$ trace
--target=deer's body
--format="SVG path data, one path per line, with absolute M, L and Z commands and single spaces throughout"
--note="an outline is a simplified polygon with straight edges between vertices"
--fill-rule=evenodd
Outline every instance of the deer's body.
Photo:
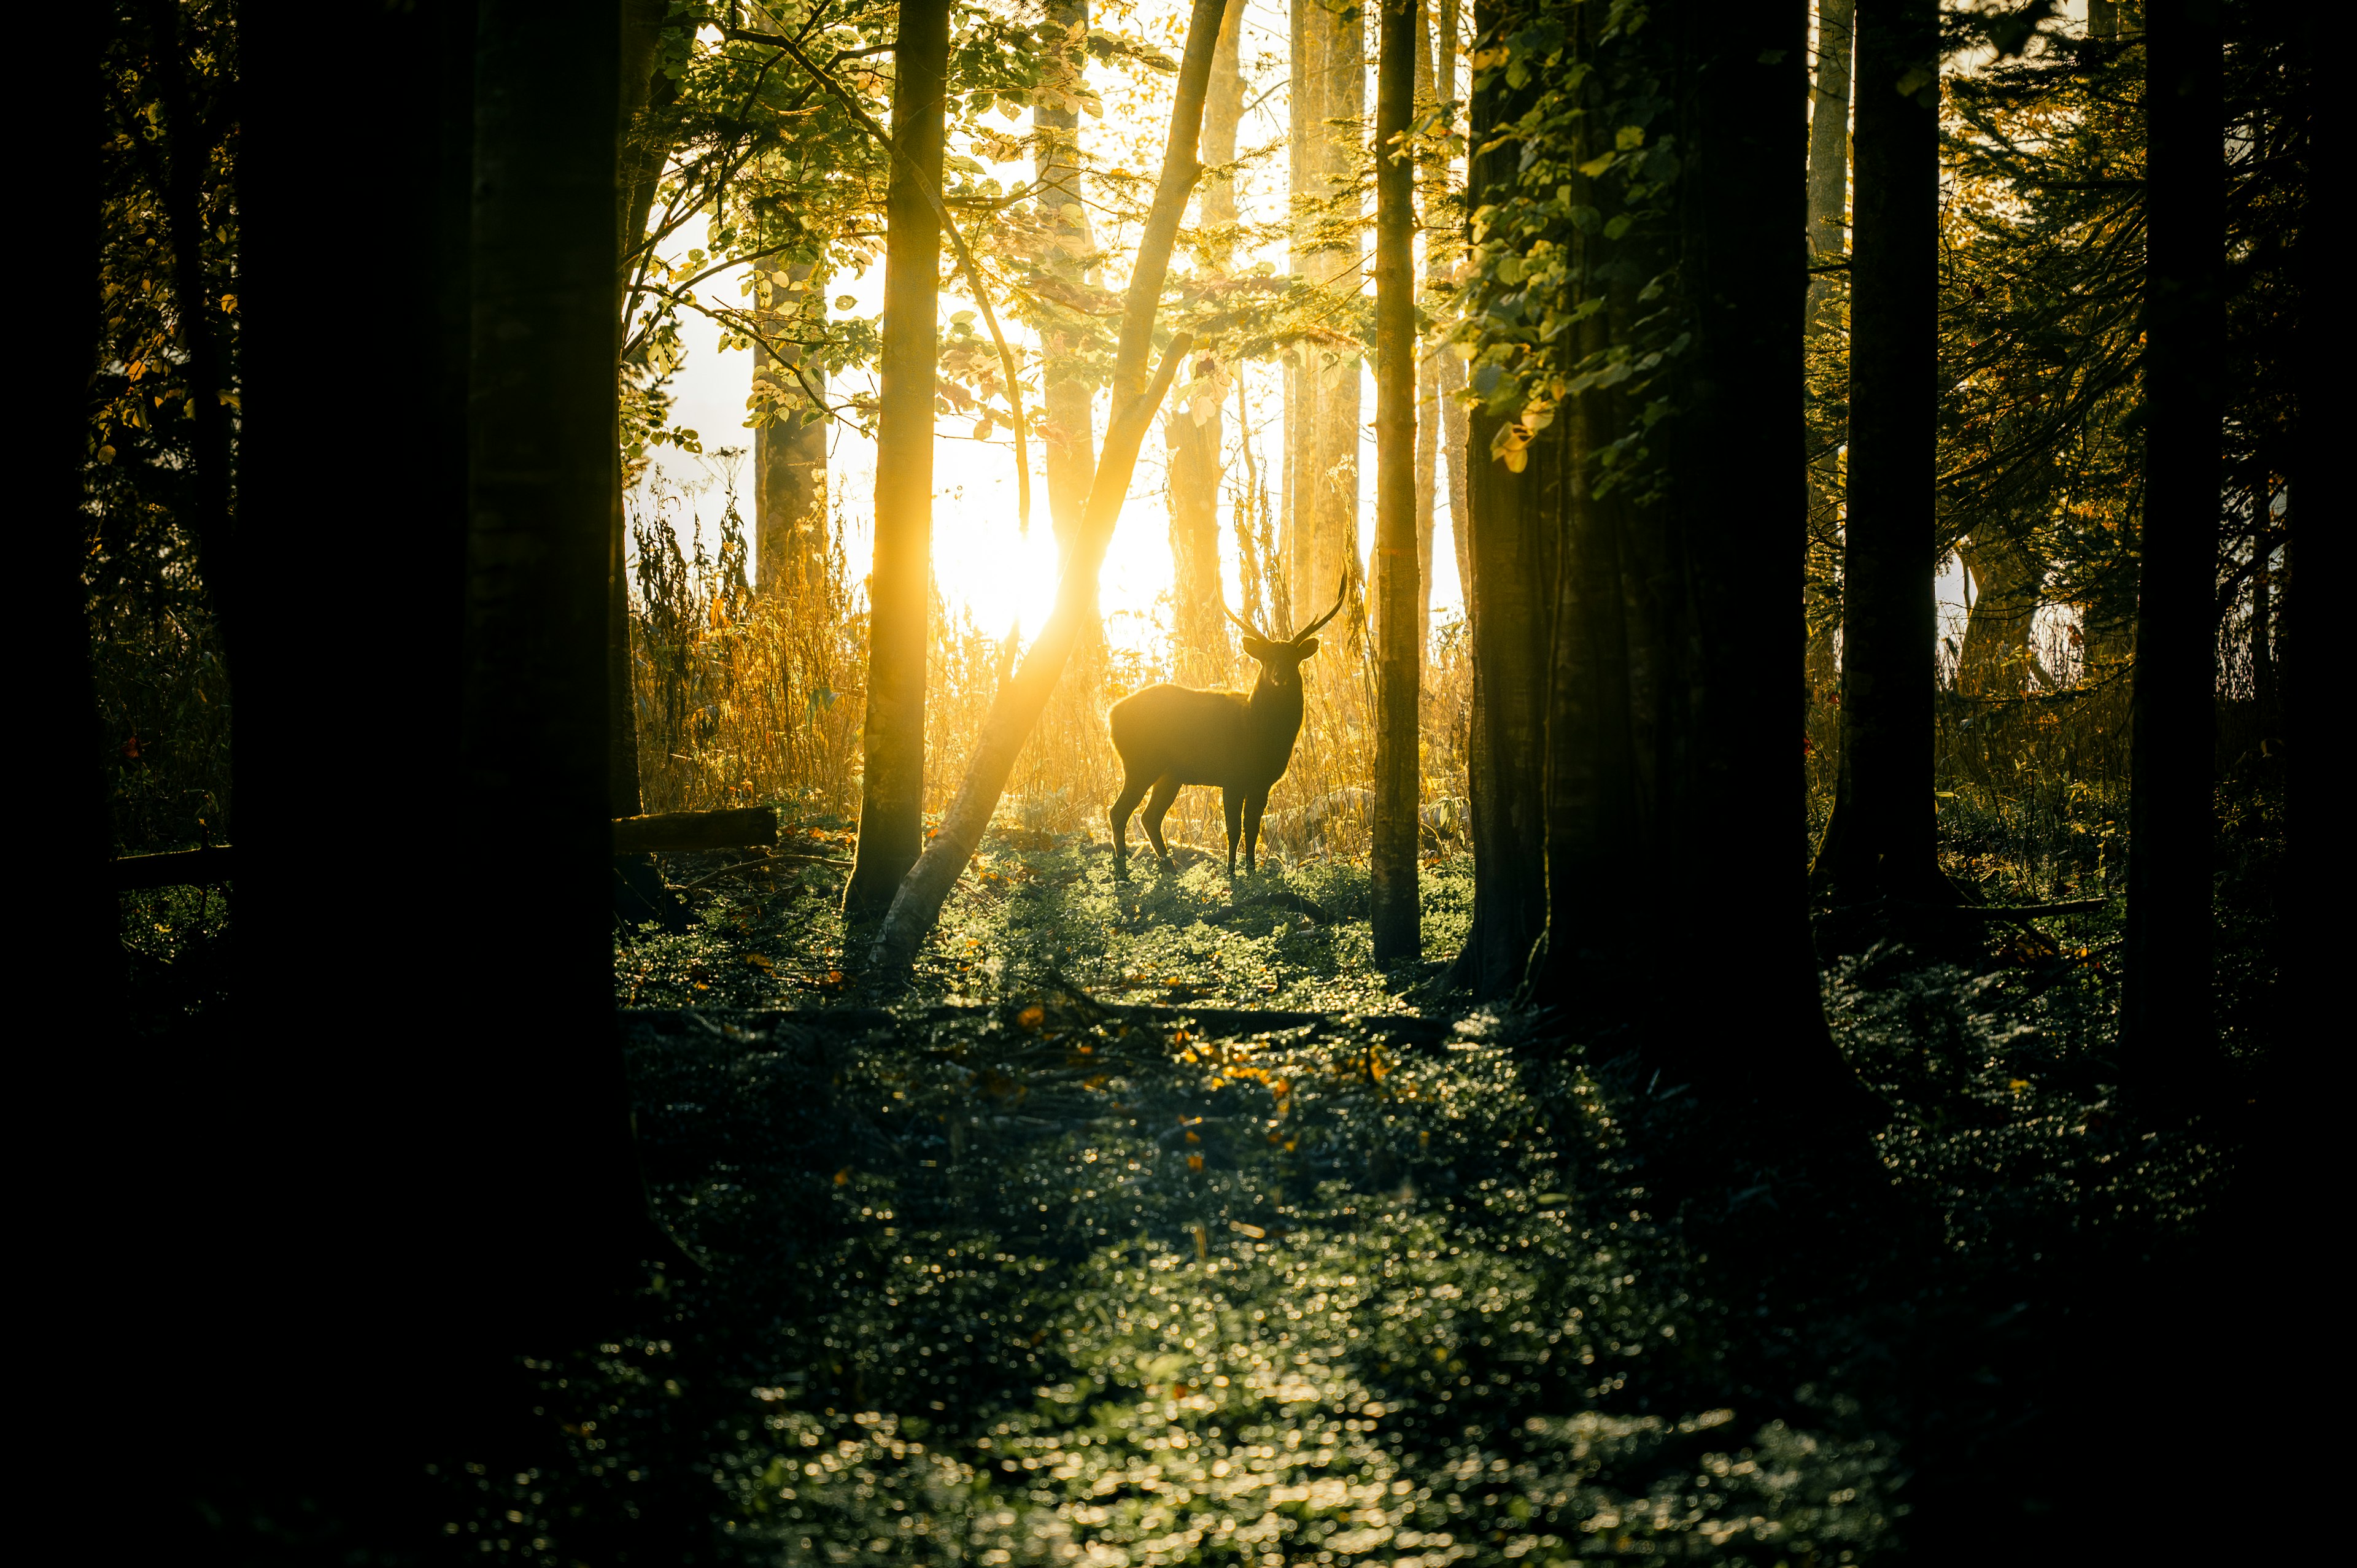
M 1255 868 L 1256 843 L 1270 789 L 1286 771 L 1304 715 L 1298 666 L 1318 649 L 1313 633 L 1336 613 L 1330 610 L 1307 631 L 1281 642 L 1263 637 L 1247 624 L 1243 648 L 1262 667 L 1251 694 L 1158 684 L 1135 693 L 1114 705 L 1108 715 L 1113 742 L 1125 765 L 1125 784 L 1110 812 L 1116 875 L 1125 874 L 1127 821 L 1144 800 L 1143 826 L 1159 861 L 1170 861 L 1160 827 L 1179 789 L 1191 785 L 1220 788 L 1227 827 L 1229 872 L 1233 875 L 1240 841 L 1248 874 Z

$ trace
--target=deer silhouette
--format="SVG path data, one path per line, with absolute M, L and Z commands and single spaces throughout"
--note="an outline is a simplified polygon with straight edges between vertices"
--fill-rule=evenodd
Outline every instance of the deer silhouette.
M 1261 666 L 1253 692 L 1205 691 L 1163 683 L 1143 689 L 1114 705 L 1108 716 L 1112 740 L 1125 765 L 1125 783 L 1110 811 L 1116 878 L 1127 875 L 1126 825 L 1141 800 L 1146 800 L 1143 826 L 1158 859 L 1167 866 L 1171 863 L 1160 827 L 1180 788 L 1191 785 L 1221 788 L 1227 829 L 1229 874 L 1233 876 L 1240 837 L 1248 875 L 1255 870 L 1255 847 L 1269 790 L 1286 771 L 1304 714 L 1298 666 L 1319 650 L 1315 633 L 1339 614 L 1348 592 L 1347 576 L 1334 607 L 1298 633 L 1275 639 L 1222 605 L 1223 613 L 1243 631 L 1243 650 Z

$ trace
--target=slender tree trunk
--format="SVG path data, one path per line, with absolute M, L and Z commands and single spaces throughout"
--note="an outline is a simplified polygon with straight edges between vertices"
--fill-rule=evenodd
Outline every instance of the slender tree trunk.
M 2278 713 L 2274 639 L 2274 602 L 2272 560 L 2275 545 L 2270 537 L 2272 493 L 2263 486 L 2258 494 L 2253 531 L 2253 548 L 2255 557 L 2252 577 L 2250 650 L 2255 704 L 2263 736 L 2272 734 Z
M 2215 1044 L 2212 1007 L 2215 652 L 2212 603 L 2216 581 L 2223 382 L 2223 282 L 2222 20 L 2219 0 L 2148 0 L 2146 12 L 2148 222 L 2145 318 L 2146 496 L 2133 672 L 2127 934 L 2121 1024 L 2122 1050 L 2146 1091 L 2169 1103 L 2200 1103 Z
M 1809 146 L 1807 243 L 1819 269 L 1842 263 L 1848 254 L 1851 101 L 1855 0 L 1817 0 L 1818 43 L 1814 71 Z M 1820 702 L 1836 692 L 1838 608 L 1828 585 L 1813 578 L 1804 580 L 1803 591 L 1809 631 L 1805 658 L 1805 680 L 1812 703 Z M 1844 495 L 1839 452 L 1828 450 L 1811 463 L 1808 477 L 1814 515 L 1808 522 L 1824 536 L 1838 530 Z M 1838 330 L 1842 288 L 1835 274 L 1820 271 L 1812 275 L 1805 331 L 1813 337 Z
M 1855 0 L 1817 0 L 1818 38 L 1809 138 L 1807 239 L 1816 266 L 1836 265 L 1846 257 L 1850 160 L 1850 104 Z M 1809 330 L 1813 333 L 1827 325 L 1824 315 L 1837 289 L 1831 277 L 1818 273 L 1811 279 Z
M 1224 425 L 1216 377 L 1194 397 L 1173 409 L 1165 426 L 1169 451 L 1171 542 L 1174 568 L 1174 638 L 1181 682 L 1210 685 L 1225 679 L 1231 659 L 1226 618 L 1222 612 L 1218 507 L 1223 466 Z M 1201 136 L 1201 160 L 1213 168 L 1233 161 L 1243 105 L 1240 35 L 1244 6 L 1231 5 L 1221 32 L 1207 92 Z M 1199 223 L 1205 231 L 1216 231 L 1237 218 L 1232 177 L 1207 177 L 1200 197 Z M 1226 273 L 1232 246 L 1213 236 L 1201 248 L 1200 263 L 1208 275 Z M 1199 376 L 1212 369 L 1211 360 L 1198 361 Z
M 1847 516 L 1844 537 L 1841 747 L 1835 811 L 1817 858 L 1817 876 L 1854 898 L 1878 895 L 1938 901 L 1947 895 L 1937 864 L 1932 776 L 1933 601 L 1937 289 L 1937 9 L 1933 0 L 1857 0 Z
M 844 897 L 846 915 L 868 918 L 884 913 L 921 848 L 926 661 L 928 632 L 940 224 L 927 191 L 939 194 L 943 156 L 949 14 L 947 0 L 903 0 L 896 45 L 891 134 L 901 156 L 893 160 L 888 196 L 888 244 L 877 456 L 874 560 L 869 582 L 870 641 L 864 735 L 863 800 L 856 863 Z
M 1067 557 L 1079 532 L 1094 468 L 1094 391 L 1087 380 L 1069 372 L 1082 341 L 1084 328 L 1071 331 L 1043 330 L 1043 445 L 1049 507 L 1060 560 Z M 1033 124 L 1041 140 L 1035 155 L 1035 179 L 1063 254 L 1049 261 L 1049 273 L 1073 286 L 1085 281 L 1082 259 L 1094 251 L 1091 224 L 1082 199 L 1078 110 L 1067 102 L 1039 102 L 1033 110 Z M 1046 0 L 1046 21 L 1063 31 L 1063 40 L 1051 46 L 1047 85 L 1073 95 L 1084 91 L 1089 9 L 1087 0 Z
M 1291 271 L 1352 294 L 1359 292 L 1361 259 L 1354 224 L 1337 223 L 1334 203 L 1347 199 L 1355 156 L 1346 140 L 1364 116 L 1364 27 L 1362 15 L 1305 0 L 1293 7 L 1294 49 L 1291 190 L 1295 222 Z M 1361 371 L 1358 355 L 1343 345 L 1312 340 L 1300 344 L 1287 413 L 1290 599 L 1298 606 L 1323 602 L 1356 566 L 1358 548 Z
M 1453 549 L 1461 593 L 1469 606 L 1471 570 L 1469 549 L 1470 516 L 1469 498 L 1469 413 L 1460 400 L 1469 375 L 1466 362 L 1444 346 L 1434 352 L 1441 444 L 1446 452 Z M 1458 30 L 1462 14 L 1458 0 L 1442 0 L 1437 10 L 1437 95 L 1444 100 L 1454 100 L 1458 78 Z M 1436 263 L 1428 267 L 1428 280 L 1437 285 L 1461 274 L 1462 265 L 1453 268 Z M 1451 174 L 1444 164 L 1437 184 L 1445 190 Z M 1452 114 L 1452 124 L 1462 122 L 1461 114 Z
M 1465 412 L 1464 435 L 1451 434 L 1451 466 L 1463 457 L 1468 501 L 1462 515 L 1464 588 L 1474 653 L 1474 693 L 1469 780 L 1476 876 L 1473 924 L 1449 980 L 1482 1000 L 1512 993 L 1520 983 L 1546 915 L 1544 789 L 1545 661 L 1554 565 L 1554 532 L 1543 522 L 1542 489 L 1553 475 L 1560 439 L 1544 436 L 1522 474 L 1486 457 L 1500 419 L 1484 410 Z M 1470 101 L 1467 206 L 1478 209 L 1485 191 L 1511 189 L 1518 176 L 1517 155 L 1512 145 L 1483 150 L 1497 130 L 1523 113 L 1529 90 L 1512 89 L 1499 72 Z M 1498 47 L 1515 23 L 1504 6 L 1480 0 L 1474 10 L 1474 34 L 1484 47 Z
M 1379 90 L 1374 125 L 1376 196 L 1375 306 L 1377 518 L 1373 582 L 1376 607 L 1378 706 L 1371 868 L 1372 942 L 1378 964 L 1421 955 L 1418 886 L 1420 657 L 1422 641 L 1415 486 L 1417 336 L 1414 254 L 1415 162 L 1405 140 L 1415 113 L 1415 85 L 1423 29 L 1420 0 L 1383 0 L 1380 19 Z
M 158 184 L 166 218 L 177 338 L 187 360 L 197 508 L 188 521 L 198 548 L 199 571 L 224 653 L 234 670 L 242 585 L 235 504 L 234 441 L 228 398 L 231 386 L 231 369 L 215 325 L 220 307 L 207 284 L 203 258 L 203 170 L 210 159 L 210 131 L 201 124 L 189 90 L 175 0 L 145 0 L 166 122 L 159 145 L 163 167 Z
M 1417 622 L 1420 644 L 1429 635 L 1433 545 L 1436 527 L 1439 451 L 1438 367 L 1433 352 L 1420 346 L 1416 355 L 1413 511 L 1416 534 L 1417 585 Z M 1415 92 L 1417 116 L 1430 113 L 1437 102 L 1431 34 L 1432 13 L 1424 10 L 1416 40 Z M 1418 226 L 1429 230 L 1436 201 L 1446 192 L 1446 166 L 1436 170 L 1418 170 L 1426 176 Z M 1426 278 L 1432 277 L 1431 245 L 1428 240 Z
M 796 596 L 823 581 L 829 545 L 827 506 L 827 423 L 790 367 L 777 362 L 761 345 L 755 345 L 755 376 L 779 390 L 780 423 L 758 426 L 754 434 L 756 591 L 767 597 Z M 814 272 L 783 311 L 771 315 L 767 326 L 782 336 L 792 336 L 790 313 L 803 301 L 823 298 L 827 281 Z M 798 368 L 822 393 L 824 390 L 824 366 L 803 361 Z
M 1227 0 L 1194 0 L 1161 174 L 1140 241 L 1126 295 L 1112 387 L 1114 413 L 1091 489 L 1082 529 L 1060 581 L 1056 607 L 1011 682 L 1002 687 L 984 725 L 966 774 L 940 829 L 899 888 L 869 951 L 869 967 L 880 974 L 905 971 L 982 839 L 1023 746 L 1044 710 L 1082 634 L 1097 625 L 1097 582 L 1142 445 L 1176 369 L 1191 344 L 1183 333 L 1170 342 L 1158 366 L 1148 370 L 1154 328 L 1172 248 L 1201 167 L 1198 155 L 1206 91 Z

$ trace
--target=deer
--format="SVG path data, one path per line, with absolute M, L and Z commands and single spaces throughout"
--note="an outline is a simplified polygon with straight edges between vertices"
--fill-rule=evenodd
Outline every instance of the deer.
M 1233 877 L 1240 838 L 1246 874 L 1254 874 L 1256 843 L 1270 788 L 1286 774 L 1304 715 L 1298 667 L 1319 650 L 1316 633 L 1340 612 L 1348 595 L 1347 575 L 1334 606 L 1303 630 L 1282 639 L 1271 637 L 1222 604 L 1222 613 L 1243 631 L 1242 650 L 1261 666 L 1252 693 L 1196 689 L 1158 682 L 1114 703 L 1108 715 L 1112 741 L 1125 766 L 1125 783 L 1110 811 L 1115 879 L 1126 877 L 1128 820 L 1144 799 L 1143 830 L 1165 869 L 1172 864 L 1160 827 L 1181 787 L 1217 786 L 1222 791 L 1227 831 L 1229 875 Z

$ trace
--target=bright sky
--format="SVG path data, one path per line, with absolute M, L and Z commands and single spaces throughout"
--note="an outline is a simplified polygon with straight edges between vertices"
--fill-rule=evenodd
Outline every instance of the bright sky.
M 1019 619 L 1027 639 L 1039 628 L 1053 604 L 1057 565 L 1039 449 L 1033 444 L 1033 520 L 1028 539 L 1019 529 L 1011 440 L 972 441 L 972 421 L 949 419 L 937 425 L 933 550 L 936 577 L 953 611 L 969 609 L 981 628 L 996 634 Z M 1167 447 L 1157 428 L 1146 444 L 1101 584 L 1108 639 L 1116 646 L 1159 652 L 1167 637 L 1172 573 L 1167 498 Z M 720 447 L 745 448 L 737 480 L 749 525 L 752 432 L 742 427 L 753 365 L 749 352 L 716 352 L 716 327 L 691 317 L 683 328 L 687 358 L 673 381 L 675 422 L 699 432 L 706 460 L 665 449 L 655 467 L 672 486 L 707 484 Z M 1168 79 L 1152 79 L 1153 96 L 1124 102 L 1114 70 L 1092 64 L 1092 81 L 1106 99 L 1106 117 L 1084 121 L 1082 135 L 1094 155 L 1146 171 L 1158 168 L 1168 110 Z M 874 443 L 838 424 L 832 427 L 828 482 L 854 575 L 864 575 L 872 547 Z M 1258 3 L 1247 10 L 1242 48 L 1247 104 L 1284 78 L 1287 32 L 1283 10 Z M 1279 464 L 1283 450 L 1281 381 L 1275 366 L 1249 367 L 1243 382 L 1254 411 L 1256 461 Z M 1181 51 L 1186 10 L 1168 0 L 1139 0 L 1133 16 L 1120 16 L 1101 2 L 1098 21 L 1151 37 L 1175 59 Z M 1438 495 L 1432 604 L 1436 626 L 1461 614 L 1444 469 Z M 1275 219 L 1285 210 L 1285 166 L 1282 149 L 1238 182 L 1239 212 L 1246 220 Z M 1288 102 L 1280 85 L 1248 115 L 1238 138 L 1242 149 L 1283 137 Z M 825 293 L 856 300 L 842 316 L 874 317 L 881 308 L 881 262 L 864 275 L 835 278 Z M 1374 510 L 1372 435 L 1362 432 L 1361 554 L 1372 547 Z M 1231 604 L 1238 603 L 1232 512 L 1222 496 L 1222 535 Z M 738 274 L 731 271 L 704 285 L 715 302 L 738 303 Z M 1028 165 L 994 165 L 993 173 L 1009 188 L 1030 174 Z M 942 322 L 972 303 L 945 290 L 939 307 Z M 673 254 L 703 243 L 698 223 L 675 237 Z M 1239 258 L 1240 269 L 1264 257 L 1284 270 L 1282 246 Z M 1372 417 L 1372 376 L 1363 371 L 1362 408 Z M 1036 348 L 1036 337 L 1009 323 L 1009 337 Z M 1235 440 L 1232 403 L 1227 422 L 1232 465 Z M 719 508 L 708 499 L 702 505 L 708 523 Z M 1097 425 L 1101 436 L 1106 412 L 1100 395 Z

